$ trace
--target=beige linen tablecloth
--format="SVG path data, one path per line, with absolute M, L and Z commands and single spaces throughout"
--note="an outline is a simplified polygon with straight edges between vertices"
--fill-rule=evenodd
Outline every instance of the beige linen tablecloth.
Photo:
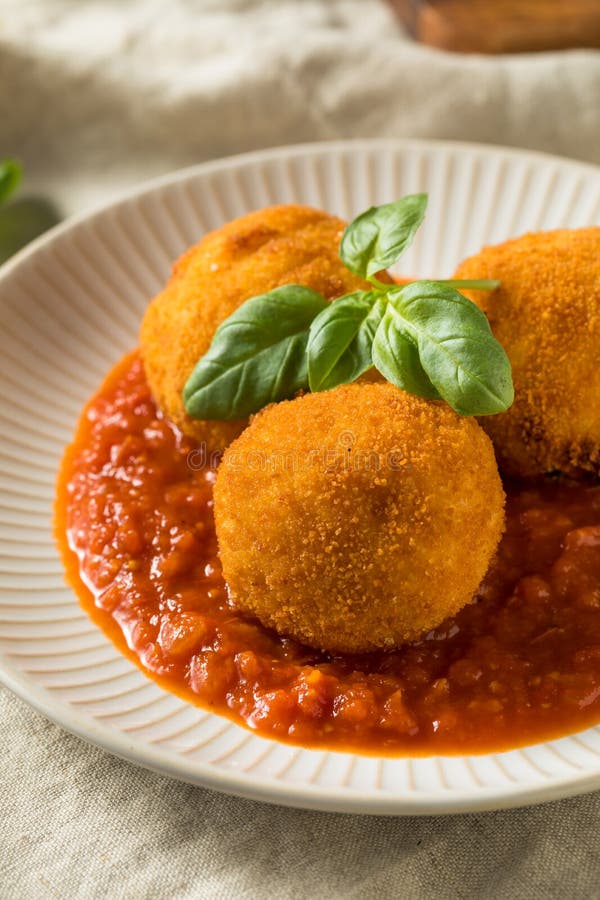
M 600 55 L 591 51 L 491 59 L 459 57 L 417 47 L 405 39 L 385 4 L 372 0 L 87 0 L 0 0 L 0 155 L 18 154 L 26 164 L 30 188 L 48 192 L 68 214 L 105 200 L 144 178 L 205 159 L 275 144 L 356 136 L 418 136 L 485 141 L 540 149 L 600 163 Z M 4 900 L 48 898 L 407 898 L 600 898 L 600 794 L 530 809 L 442 818 L 386 819 L 285 810 L 206 792 L 136 768 L 67 735 L 3 690 L 0 694 L 0 896 Z

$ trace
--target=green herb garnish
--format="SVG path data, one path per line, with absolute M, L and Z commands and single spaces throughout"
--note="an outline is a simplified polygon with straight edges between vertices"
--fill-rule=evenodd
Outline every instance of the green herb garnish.
M 36 197 L 20 197 L 14 200 L 13 196 L 19 187 L 22 179 L 22 167 L 15 159 L 5 159 L 0 162 L 0 264 L 28 243 L 58 222 L 59 217 L 53 205 L 45 199 Z
M 430 399 L 443 399 L 461 415 L 488 415 L 505 411 L 514 400 L 511 369 L 507 354 L 493 336 L 486 315 L 457 289 L 494 290 L 500 283 L 492 280 L 422 280 L 403 285 L 382 283 L 376 276 L 394 263 L 411 242 L 424 217 L 427 201 L 426 194 L 415 194 L 386 205 L 369 209 L 346 227 L 340 246 L 340 258 L 351 271 L 372 283 L 372 290 L 352 292 L 329 303 L 323 296 L 301 285 L 287 285 L 248 300 L 218 327 L 208 352 L 198 361 L 182 393 L 187 413 L 196 419 L 242 419 L 270 403 L 291 398 L 300 390 L 321 391 L 352 382 L 373 366 L 389 381 L 408 392 Z
M 220 420 L 246 417 L 270 403 L 292 395 L 299 390 L 307 387 L 307 345 L 311 322 L 329 303 L 320 294 L 300 285 L 288 285 L 249 299 L 222 323 L 216 332 L 208 352 L 198 363 L 184 390 L 183 397 L 188 414 L 197 418 Z
M 394 264 L 403 252 L 412 242 L 416 233 L 424 218 L 428 198 L 426 194 L 416 194 L 407 196 L 396 202 L 370 208 L 352 221 L 346 229 L 341 241 L 339 254 L 342 261 L 352 272 L 371 281 L 374 275 Z

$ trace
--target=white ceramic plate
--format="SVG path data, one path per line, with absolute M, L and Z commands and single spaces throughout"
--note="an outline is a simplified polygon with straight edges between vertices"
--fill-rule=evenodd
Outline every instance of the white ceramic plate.
M 162 287 L 174 259 L 205 232 L 244 212 L 277 202 L 305 202 L 349 218 L 365 208 L 418 190 L 431 193 L 427 222 L 401 263 L 405 274 L 449 276 L 458 261 L 483 246 L 533 229 L 600 224 L 600 169 L 546 156 L 475 145 L 401 141 L 363 141 L 280 149 L 207 164 L 161 180 L 96 213 L 68 222 L 27 249 L 0 271 L 0 417 L 0 679 L 17 694 L 70 731 L 121 756 L 175 777 L 230 792 L 289 805 L 355 812 L 407 814 L 483 809 L 537 802 L 600 787 L 600 727 L 557 740 L 501 754 L 406 759 L 380 758 L 296 748 L 261 738 L 220 717 L 187 704 L 163 691 L 120 655 L 83 612 L 66 584 L 50 530 L 56 468 L 84 403 L 119 357 L 134 346 L 146 302 Z

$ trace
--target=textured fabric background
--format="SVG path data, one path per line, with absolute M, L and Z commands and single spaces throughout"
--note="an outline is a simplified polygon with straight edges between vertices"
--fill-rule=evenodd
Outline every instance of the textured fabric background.
M 420 48 L 406 40 L 383 2 L 367 0 L 0 0 L 0 154 L 18 154 L 26 163 L 29 187 L 51 193 L 67 214 L 104 201 L 145 178 L 205 159 L 276 144 L 355 136 L 418 136 L 485 141 L 540 149 L 600 163 L 600 53 L 586 52 L 498 58 L 459 57 Z M 11 900 L 50 898 L 319 898 L 600 898 L 600 794 L 529 809 L 442 818 L 390 819 L 335 815 L 280 809 L 210 793 L 139 770 L 66 734 L 4 691 L 0 693 L 0 899 Z
M 367 900 L 385 898 L 405 900 L 498 900 L 579 900 L 600 897 L 598 870 L 600 807 L 597 794 L 526 809 L 445 817 L 397 818 L 339 815 L 280 808 L 217 794 L 152 774 L 79 742 L 6 693 L 1 698 L 0 756 L 2 817 L 0 824 L 0 896 L 5 900 L 36 900 L 40 898 L 135 900 L 238 898 L 289 900 Z
M 463 139 L 529 147 L 600 163 L 600 53 L 589 51 L 509 57 L 463 57 L 424 48 L 404 39 L 384 0 L 80 0 L 0 0 L 0 150 L 18 151 L 27 164 L 33 182 L 51 190 L 68 212 L 77 211 L 149 176 L 206 159 L 278 144 L 374 135 Z

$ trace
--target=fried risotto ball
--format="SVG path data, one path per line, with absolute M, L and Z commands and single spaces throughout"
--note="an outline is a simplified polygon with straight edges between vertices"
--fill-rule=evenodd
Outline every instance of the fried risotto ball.
M 226 452 L 217 475 L 214 493 L 216 527 L 223 570 L 233 604 L 281 633 L 316 648 L 330 651 L 359 652 L 391 647 L 419 637 L 470 602 L 498 545 L 504 522 L 504 495 L 491 443 L 475 420 L 458 416 L 445 404 L 416 398 L 387 383 L 355 383 L 321 393 L 309 394 L 264 409 Z
M 571 476 L 600 475 L 600 280 L 600 227 L 529 234 L 483 250 L 460 265 L 455 278 L 492 278 L 501 280 L 501 287 L 490 293 L 464 292 L 487 313 L 493 333 L 504 347 L 512 364 L 516 401 L 506 413 L 482 419 L 482 424 L 494 443 L 501 469 L 510 475 L 531 476 L 560 471 Z
M 322 211 L 298 205 L 282 205 L 261 210 L 244 216 L 207 235 L 179 259 L 165 288 L 150 304 L 143 319 L 140 338 L 141 352 L 147 379 L 154 398 L 160 408 L 186 434 L 205 443 L 209 451 L 222 450 L 247 424 L 246 420 L 215 422 L 195 420 L 186 415 L 181 395 L 183 388 L 197 361 L 208 349 L 217 327 L 248 298 L 289 283 L 297 283 L 316 290 L 329 299 L 369 286 L 346 269 L 338 257 L 339 244 L 345 225 L 343 221 Z

